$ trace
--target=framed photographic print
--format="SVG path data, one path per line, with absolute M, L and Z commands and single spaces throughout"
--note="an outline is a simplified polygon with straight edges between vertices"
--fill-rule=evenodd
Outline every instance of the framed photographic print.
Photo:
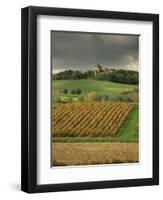
M 153 185 L 159 185 L 159 16 L 155 14 L 133 13 L 105 11 L 39 7 L 30 6 L 22 9 L 22 110 L 22 147 L 21 166 L 22 190 L 29 193 L 74 190 L 108 188 Z

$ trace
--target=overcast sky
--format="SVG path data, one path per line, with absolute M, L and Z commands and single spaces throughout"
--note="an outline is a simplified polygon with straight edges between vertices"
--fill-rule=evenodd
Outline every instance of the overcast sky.
M 134 70 L 138 71 L 138 42 L 139 36 L 133 35 L 126 35 L 104 34 L 81 33 L 73 32 L 64 32 L 52 31 L 52 70 L 54 74 L 60 71 L 69 69 L 76 70 L 81 70 L 83 71 L 92 69 L 97 63 L 104 67 L 113 68 L 117 68 Z

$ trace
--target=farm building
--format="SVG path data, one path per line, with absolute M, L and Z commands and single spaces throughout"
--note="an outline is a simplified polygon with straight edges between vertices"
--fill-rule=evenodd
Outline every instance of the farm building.
M 98 64 L 94 66 L 94 70 L 95 78 L 96 78 L 97 73 L 102 72 L 104 71 L 102 66 L 99 64 Z

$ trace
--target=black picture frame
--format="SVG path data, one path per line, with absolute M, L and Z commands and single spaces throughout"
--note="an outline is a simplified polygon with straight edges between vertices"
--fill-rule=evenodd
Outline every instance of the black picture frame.
M 29 193 L 46 192 L 65 191 L 72 190 L 95 189 L 105 188 L 126 187 L 136 186 L 159 185 L 159 14 L 132 13 L 124 12 L 103 11 L 95 10 L 69 9 L 63 8 L 38 7 L 30 6 L 30 7 L 22 8 L 21 15 L 21 78 L 22 76 L 21 85 L 21 155 L 21 190 Z M 125 180 L 102 181 L 69 183 L 56 184 L 38 185 L 37 182 L 37 15 L 47 15 L 79 17 L 97 18 L 130 20 L 145 21 L 151 21 L 153 24 L 153 178 L 145 178 Z

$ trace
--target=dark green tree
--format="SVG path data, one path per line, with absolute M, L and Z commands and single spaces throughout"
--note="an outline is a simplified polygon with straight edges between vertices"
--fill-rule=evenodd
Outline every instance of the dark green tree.
M 81 94 L 81 89 L 76 89 L 76 94 Z
M 67 94 L 68 92 L 67 88 L 66 90 L 65 88 L 63 91 L 64 94 Z

